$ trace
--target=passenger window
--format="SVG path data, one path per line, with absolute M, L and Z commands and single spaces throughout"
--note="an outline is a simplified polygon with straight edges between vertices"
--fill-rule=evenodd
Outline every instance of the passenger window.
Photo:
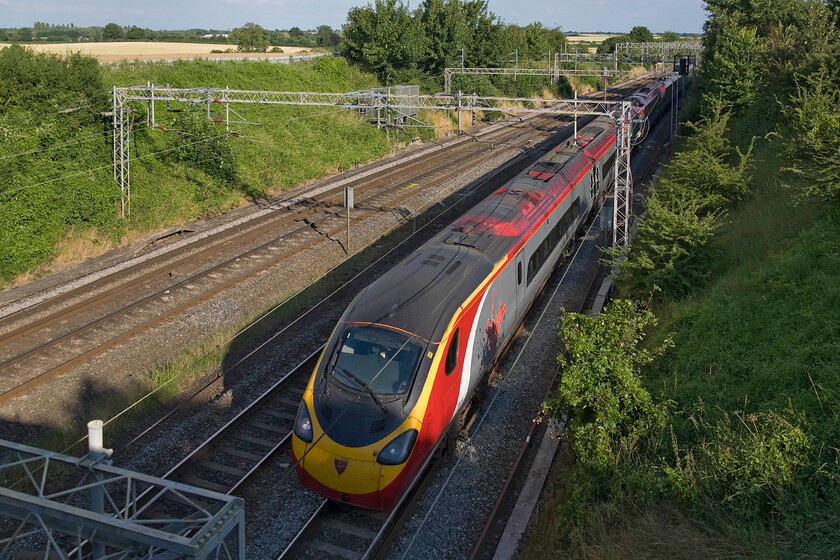
M 445 360 L 445 371 L 446 375 L 449 375 L 453 372 L 458 361 L 458 355 L 459 329 L 456 329 L 448 348 Z

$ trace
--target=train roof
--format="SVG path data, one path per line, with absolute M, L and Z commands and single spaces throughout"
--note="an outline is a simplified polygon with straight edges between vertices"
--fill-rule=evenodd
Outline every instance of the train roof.
M 583 146 L 568 141 L 559 145 L 511 181 L 490 195 L 366 289 L 355 302 L 353 312 L 345 317 L 348 322 L 381 324 L 412 333 L 428 341 L 438 343 L 454 313 L 491 273 L 497 264 L 512 256 L 565 196 L 572 186 L 590 167 L 591 161 L 614 142 L 614 126 L 611 120 L 597 120 L 579 131 Z

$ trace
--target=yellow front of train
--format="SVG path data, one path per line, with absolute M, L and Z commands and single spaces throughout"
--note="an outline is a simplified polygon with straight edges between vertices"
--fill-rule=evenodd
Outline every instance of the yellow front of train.
M 360 447 L 349 447 L 336 443 L 327 435 L 314 414 L 313 394 L 311 382 L 304 395 L 295 425 L 293 440 L 293 456 L 299 478 L 304 486 L 317 493 L 336 501 L 356 506 L 383 511 L 392 509 L 401 495 L 407 481 L 407 465 L 421 430 L 421 423 L 411 415 L 392 434 L 373 444 Z

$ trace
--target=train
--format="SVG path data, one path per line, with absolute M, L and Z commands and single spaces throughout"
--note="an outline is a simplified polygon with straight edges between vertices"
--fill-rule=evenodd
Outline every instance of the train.
M 632 94 L 627 99 L 631 104 L 632 123 L 631 142 L 634 146 L 643 142 L 652 125 L 658 121 L 671 106 L 671 98 L 672 92 L 676 92 L 675 85 L 680 78 L 677 74 L 670 74 L 661 78 L 653 80 Z
M 501 358 L 576 232 L 615 180 L 616 130 L 612 118 L 598 117 L 580 130 L 577 138 L 560 143 L 358 294 L 341 317 L 326 344 L 306 388 L 296 418 L 292 442 L 292 454 L 298 477 L 304 487 L 335 501 L 373 510 L 390 511 L 401 499 L 443 439 L 459 427 L 459 419 L 475 390 Z M 635 105 L 636 110 L 651 108 L 666 95 L 667 88 L 658 96 L 646 96 L 648 103 Z

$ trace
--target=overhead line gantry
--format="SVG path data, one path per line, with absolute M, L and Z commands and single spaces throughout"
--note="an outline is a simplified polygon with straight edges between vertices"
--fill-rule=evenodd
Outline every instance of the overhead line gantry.
M 461 112 L 494 111 L 509 114 L 541 114 L 571 116 L 607 116 L 616 122 L 617 146 L 613 244 L 617 247 L 626 247 L 629 241 L 630 200 L 632 191 L 630 165 L 631 104 L 626 101 L 609 101 L 590 99 L 556 99 L 492 97 L 461 93 L 446 95 L 401 95 L 390 93 L 388 89 L 343 93 L 292 92 L 251 90 L 235 90 L 227 88 L 174 88 L 149 84 L 144 86 L 113 87 L 114 165 L 114 175 L 121 189 L 124 208 L 130 208 L 130 166 L 128 137 L 133 123 L 133 112 L 129 108 L 130 103 L 144 103 L 148 105 L 149 125 L 155 126 L 155 102 L 184 103 L 205 109 L 211 121 L 229 123 L 229 112 L 234 112 L 231 106 L 237 104 L 256 104 L 335 107 L 382 112 L 387 115 L 406 115 L 415 109 L 458 111 L 458 133 L 461 134 Z M 211 117 L 211 108 L 215 106 L 223 107 L 226 113 L 225 119 Z

